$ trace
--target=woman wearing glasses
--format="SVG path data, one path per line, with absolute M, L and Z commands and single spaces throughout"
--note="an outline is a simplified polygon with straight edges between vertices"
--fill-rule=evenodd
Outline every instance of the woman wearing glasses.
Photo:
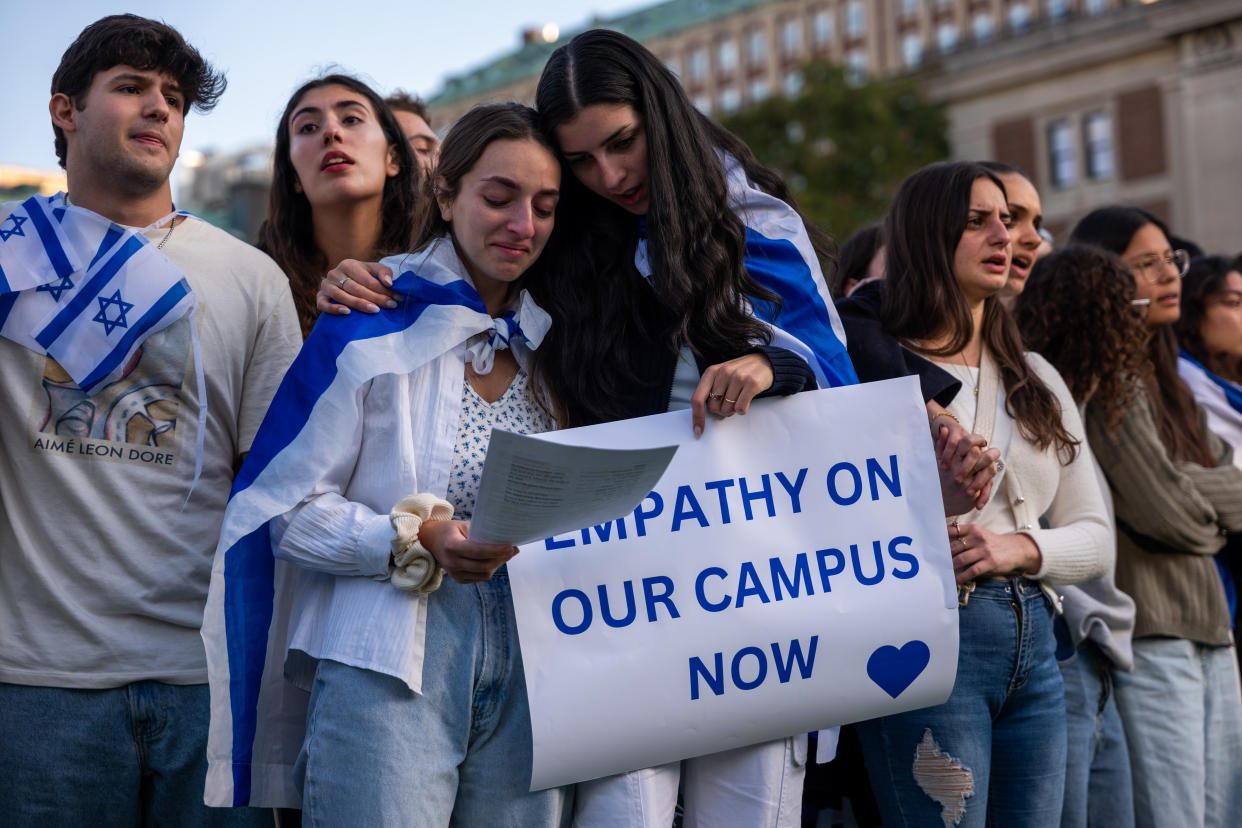
M 1180 316 L 1181 279 L 1189 263 L 1184 251 L 1172 251 L 1164 225 L 1148 212 L 1114 205 L 1091 212 L 1073 229 L 1072 241 L 1100 246 L 1120 256 L 1135 278 L 1137 311 L 1145 314 L 1148 357 L 1152 364 L 1114 428 L 1100 405 L 1088 406 L 1086 423 L 1089 442 L 1107 478 L 1114 498 L 1117 530 L 1117 585 L 1135 599 L 1134 670 L 1128 681 L 1118 682 L 1117 699 L 1129 745 L 1137 826 L 1193 826 L 1233 824 L 1242 807 L 1242 713 L 1226 597 L 1213 557 L 1225 543 L 1221 531 L 1242 529 L 1242 473 L 1232 462 L 1232 448 L 1207 428 L 1203 413 L 1177 372 L 1178 348 L 1173 326 Z

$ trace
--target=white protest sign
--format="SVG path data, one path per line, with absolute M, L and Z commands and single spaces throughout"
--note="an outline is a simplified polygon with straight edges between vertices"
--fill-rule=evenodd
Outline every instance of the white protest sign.
M 651 493 L 632 513 L 610 523 L 525 545 L 509 566 L 530 702 L 534 747 L 532 789 L 570 783 L 943 702 L 951 691 L 957 663 L 957 601 L 938 478 L 925 411 L 915 378 L 906 378 L 757 401 L 748 415 L 710 421 L 701 440 L 692 439 L 689 410 L 543 435 L 550 441 L 603 448 L 640 448 L 680 444 L 675 457 Z

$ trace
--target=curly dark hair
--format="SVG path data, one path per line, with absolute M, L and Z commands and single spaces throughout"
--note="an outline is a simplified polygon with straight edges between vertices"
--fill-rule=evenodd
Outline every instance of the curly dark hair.
M 212 109 L 225 89 L 227 81 L 175 29 L 163 23 L 131 14 L 119 14 L 104 17 L 86 27 L 64 53 L 52 79 L 51 95 L 65 94 L 80 111 L 85 108 L 85 95 L 97 74 L 119 65 L 131 66 L 142 71 L 157 71 L 175 79 L 183 95 L 183 115 L 192 107 L 203 113 Z M 66 164 L 67 142 L 63 129 L 53 125 L 57 158 L 62 169 Z
M 1206 433 L 1199 419 L 1198 407 L 1190 390 L 1177 372 L 1178 344 L 1172 325 L 1165 325 L 1148 333 L 1147 348 L 1154 372 L 1145 378 L 1146 389 L 1157 410 L 1157 420 L 1162 440 L 1172 458 L 1194 462 L 1205 467 L 1214 467 L 1216 462 L 1211 452 Z M 1095 209 L 1082 218 L 1072 230 L 1070 242 L 1097 246 L 1117 255 L 1123 255 L 1136 234 L 1147 225 L 1153 225 L 1169 238 L 1170 234 L 1166 225 L 1154 215 L 1142 209 L 1121 205 L 1109 205 Z
M 291 116 L 303 97 L 312 90 L 331 85 L 343 86 L 365 98 L 374 112 L 390 146 L 397 155 L 398 174 L 385 180 L 381 205 L 382 225 L 374 259 L 411 250 L 421 174 L 410 147 L 389 107 L 374 90 L 357 78 L 342 74 L 329 74 L 306 83 L 293 93 L 278 123 L 273 159 L 273 176 L 269 197 L 268 216 L 259 229 L 255 245 L 275 260 L 288 277 L 304 338 L 317 320 L 316 297 L 321 278 L 335 262 L 329 263 L 315 241 L 311 205 L 300 187 L 291 159 Z
M 1225 354 L 1210 352 L 1203 340 L 1201 330 L 1207 299 L 1216 293 L 1228 289 L 1227 277 L 1229 273 L 1239 271 L 1239 261 L 1232 262 L 1223 256 L 1207 256 L 1193 259 L 1183 281 L 1180 306 L 1181 314 L 1174 326 L 1182 348 L 1211 372 L 1234 382 L 1242 381 L 1242 359 Z
M 1012 311 L 1027 348 L 1044 356 L 1061 374 L 1075 399 L 1081 406 L 1091 402 L 1103 411 L 1108 428 L 1113 430 L 1123 419 L 1124 408 L 1154 370 L 1147 351 L 1145 313 L 1132 303 L 1136 291 L 1132 275 L 1118 257 L 1096 246 L 1072 245 L 1041 258 L 1034 267 L 1022 293 L 1017 298 Z

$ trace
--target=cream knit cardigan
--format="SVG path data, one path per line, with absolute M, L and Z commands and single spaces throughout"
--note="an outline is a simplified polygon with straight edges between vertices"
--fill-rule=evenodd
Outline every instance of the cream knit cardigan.
M 1054 445 L 1042 450 L 1023 436 L 1005 410 L 1003 387 L 998 390 L 996 420 L 989 444 L 1000 449 L 1005 468 L 995 481 L 991 498 L 982 510 L 974 510 L 959 517 L 960 523 L 974 523 L 999 534 L 1018 533 L 1029 535 L 1039 548 L 1043 559 L 1039 571 L 1027 576 L 1048 583 L 1077 583 L 1097 578 L 1109 570 L 1115 555 L 1111 521 L 1093 468 L 1081 418 L 1069 390 L 1057 370 L 1040 355 L 1029 351 L 1024 355 L 1032 371 L 1042 379 L 1058 399 L 1065 429 L 1079 442 L 1075 459 L 1062 465 Z M 975 421 L 975 390 L 978 372 L 960 363 L 940 362 L 940 366 L 963 381 L 963 388 L 947 408 L 968 430 Z M 1041 528 L 1040 517 L 1045 515 L 1047 528 Z

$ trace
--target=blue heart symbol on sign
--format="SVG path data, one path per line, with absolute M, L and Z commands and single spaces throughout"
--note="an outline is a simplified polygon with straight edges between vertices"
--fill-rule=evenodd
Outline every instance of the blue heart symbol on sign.
M 867 664 L 867 674 L 878 686 L 895 699 L 923 672 L 930 660 L 930 650 L 922 640 L 912 640 L 900 648 L 889 645 L 881 646 L 872 653 Z

